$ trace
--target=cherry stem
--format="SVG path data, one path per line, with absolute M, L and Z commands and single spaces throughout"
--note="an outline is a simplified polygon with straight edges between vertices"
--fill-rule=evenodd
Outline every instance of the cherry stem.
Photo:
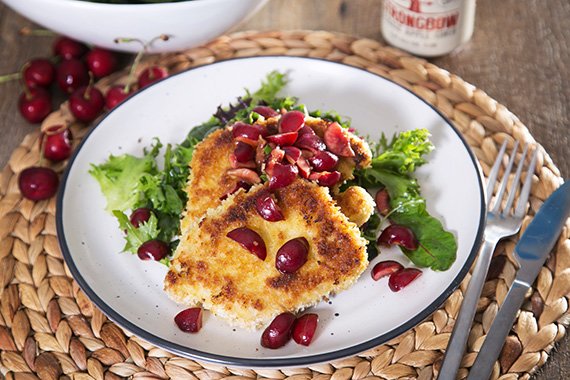
M 134 38 L 117 38 L 113 41 L 116 43 L 127 43 L 134 42 L 139 43 L 142 47 L 142 49 L 138 51 L 131 65 L 127 79 L 127 84 L 125 85 L 124 92 L 128 94 L 130 90 L 130 86 L 134 83 L 135 72 L 148 48 L 151 44 L 157 40 L 168 41 L 171 36 L 163 34 L 154 38 L 150 41 L 146 43 L 140 39 Z
M 7 74 L 0 76 L 0 83 L 3 83 L 19 79 L 22 77 L 21 71 L 16 73 Z
M 58 35 L 54 32 L 50 30 L 44 29 L 35 29 L 28 27 L 24 27 L 20 29 L 19 33 L 24 36 L 46 36 L 53 37 Z
M 89 81 L 88 85 L 85 89 L 84 94 L 83 92 L 83 97 L 85 100 L 89 100 L 90 98 L 90 91 L 91 89 L 94 85 L 94 77 L 92 72 L 90 70 L 89 72 Z

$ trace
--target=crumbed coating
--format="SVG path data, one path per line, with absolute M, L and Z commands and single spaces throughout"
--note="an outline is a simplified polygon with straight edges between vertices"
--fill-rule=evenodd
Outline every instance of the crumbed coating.
M 351 186 L 341 193 L 335 195 L 334 198 L 343 213 L 348 217 L 350 221 L 361 227 L 370 217 L 374 212 L 375 202 L 371 195 L 364 188 L 357 186 Z
M 181 221 L 181 231 L 184 231 L 188 226 L 190 222 L 199 217 L 203 216 L 208 209 L 218 206 L 221 202 L 220 198 L 233 189 L 239 180 L 231 177 L 226 174 L 227 170 L 231 169 L 231 164 L 229 157 L 234 148 L 234 144 L 231 131 L 227 129 L 220 129 L 207 136 L 202 142 L 197 145 L 190 163 L 191 172 L 187 183 L 186 192 L 188 196 L 188 200 L 186 206 L 186 210 Z
M 234 325 L 249 328 L 258 328 L 268 323 L 277 315 L 285 311 L 296 312 L 317 303 L 325 297 L 345 289 L 354 283 L 367 266 L 366 242 L 361 236 L 359 229 L 339 209 L 326 188 L 306 180 L 297 179 L 290 186 L 276 190 L 274 194 L 285 217 L 283 221 L 269 222 L 260 217 L 255 208 L 256 200 L 267 185 L 257 185 L 248 192 L 239 192 L 223 201 L 219 207 L 209 210 L 203 218 L 192 222 L 182 236 L 165 280 L 165 290 L 174 301 L 188 305 L 200 305 Z M 278 250 L 286 241 L 304 236 L 309 243 L 308 261 L 294 274 L 282 274 L 275 267 L 275 257 Z M 267 248 L 267 258 L 263 261 L 225 235 L 238 227 L 247 227 L 257 232 L 263 239 Z

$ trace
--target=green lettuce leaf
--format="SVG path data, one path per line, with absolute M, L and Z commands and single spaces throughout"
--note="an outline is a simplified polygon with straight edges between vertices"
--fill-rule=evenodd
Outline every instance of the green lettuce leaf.
M 122 252 L 128 252 L 136 254 L 139 247 L 145 242 L 157 238 L 159 234 L 158 225 L 158 220 L 154 214 L 152 214 L 148 221 L 140 224 L 138 228 L 133 226 L 130 222 L 128 217 L 122 212 L 114 209 L 113 214 L 117 219 L 121 230 L 126 231 L 125 236 L 125 245 Z

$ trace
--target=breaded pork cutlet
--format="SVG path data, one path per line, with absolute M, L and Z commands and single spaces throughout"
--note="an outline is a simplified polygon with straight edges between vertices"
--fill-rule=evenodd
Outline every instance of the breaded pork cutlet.
M 181 238 L 165 280 L 165 290 L 172 299 L 185 305 L 200 305 L 234 325 L 247 328 L 257 328 L 268 323 L 277 315 L 285 311 L 295 312 L 316 304 L 325 297 L 344 290 L 354 283 L 367 266 L 366 241 L 362 238 L 358 227 L 347 218 L 336 205 L 327 188 L 303 179 L 296 179 L 293 183 L 274 192 L 274 196 L 284 215 L 284 221 L 270 222 L 262 218 L 256 210 L 256 201 L 267 190 L 267 185 L 256 185 L 247 192 L 240 191 L 226 199 L 216 208 L 208 210 L 204 217 L 191 222 Z M 309 244 L 308 261 L 294 273 L 284 274 L 276 269 L 275 260 L 277 252 L 287 241 L 304 236 Z M 263 238 L 267 249 L 267 257 L 262 260 L 225 235 L 241 226 L 253 230 Z
M 181 231 L 184 232 L 188 227 L 191 221 L 204 215 L 207 210 L 218 206 L 226 195 L 236 188 L 240 179 L 227 173 L 233 169 L 229 158 L 235 149 L 235 142 L 230 128 L 224 128 L 209 135 L 197 146 L 190 163 L 191 172 L 186 189 L 188 200 L 181 224 Z M 354 168 L 368 167 L 371 161 L 371 151 L 366 142 L 359 137 L 348 131 L 343 129 L 344 133 L 350 141 L 350 145 L 355 154 L 355 157 L 340 157 L 338 168 L 342 175 L 342 180 L 351 179 Z M 342 211 L 352 220 L 361 220 L 370 207 L 358 210 L 354 207 L 344 207 L 357 204 L 368 205 L 372 199 L 364 192 L 356 192 L 352 193 L 356 198 L 351 199 L 349 204 L 346 198 L 341 204 Z M 306 125 L 311 128 L 322 138 L 329 122 L 319 118 L 306 117 Z M 280 117 L 273 117 L 268 119 L 260 119 L 257 123 L 264 128 L 276 130 Z M 372 209 L 365 219 L 371 215 Z

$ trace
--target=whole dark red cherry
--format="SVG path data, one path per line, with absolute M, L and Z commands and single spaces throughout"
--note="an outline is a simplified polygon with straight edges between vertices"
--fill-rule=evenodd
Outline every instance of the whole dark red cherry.
M 128 90 L 125 85 L 115 85 L 110 87 L 105 96 L 105 106 L 108 110 L 112 109 L 129 97 L 134 91 L 131 86 Z
M 70 157 L 72 150 L 72 132 L 67 128 L 62 128 L 62 126 L 53 126 L 48 128 L 44 142 L 44 157 L 52 161 L 57 162 L 62 161 Z
M 141 207 L 133 211 L 131 215 L 130 216 L 130 222 L 134 227 L 138 228 L 141 224 L 146 222 L 150 219 L 151 215 L 151 210 L 148 208 Z
M 56 39 L 53 46 L 53 52 L 55 56 L 58 56 L 65 60 L 74 59 L 78 59 L 82 57 L 88 50 L 87 46 L 82 43 L 64 36 L 63 36 Z
M 41 58 L 37 58 L 31 60 L 25 64 L 22 73 L 22 77 L 25 83 L 28 88 L 41 87 L 46 87 L 50 86 L 53 82 L 55 77 L 55 68 L 51 61 L 47 59 Z
M 89 84 L 89 74 L 86 65 L 81 61 L 77 59 L 69 59 L 61 62 L 56 69 L 56 76 L 57 82 L 62 91 L 66 93 L 71 93 L 80 87 Z
M 71 95 L 69 101 L 69 107 L 73 115 L 79 120 L 86 123 L 92 122 L 100 114 L 103 109 L 105 102 L 103 95 L 100 90 L 92 86 L 83 86 L 74 91 Z
M 95 77 L 98 78 L 104 77 L 112 73 L 116 70 L 117 64 L 117 59 L 114 53 L 108 50 L 100 48 L 94 48 L 87 53 L 85 58 L 88 69 L 92 72 Z
M 29 123 L 40 123 L 48 116 L 52 109 L 51 101 L 51 97 L 48 91 L 41 87 L 27 89 L 27 87 L 19 97 L 18 104 L 19 112 Z
M 138 85 L 140 89 L 150 84 L 168 76 L 168 72 L 167 69 L 161 66 L 151 66 L 143 71 L 138 78 Z
M 153 239 L 145 242 L 138 248 L 137 253 L 138 257 L 142 260 L 152 260 L 159 261 L 168 255 L 169 251 L 168 245 L 163 241 L 157 239 Z
M 57 192 L 59 181 L 57 174 L 52 169 L 45 167 L 30 167 L 23 170 L 19 175 L 18 180 L 18 184 L 21 194 L 26 198 L 34 201 L 38 201 L 50 198 Z

